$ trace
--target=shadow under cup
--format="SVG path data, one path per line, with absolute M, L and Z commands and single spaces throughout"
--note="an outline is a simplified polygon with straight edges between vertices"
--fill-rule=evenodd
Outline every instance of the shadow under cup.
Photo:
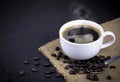
M 80 60 L 84 60 L 89 59 L 95 56 L 100 50 L 103 44 L 103 40 L 106 35 L 109 35 L 112 33 L 104 34 L 108 32 L 104 32 L 103 28 L 98 24 L 94 22 L 87 20 L 74 20 L 69 22 L 68 22 L 63 25 L 60 29 L 59 31 L 60 43 L 62 49 L 67 56 L 73 59 Z M 76 28 L 80 28 L 82 27 L 86 27 L 95 31 L 99 36 L 96 40 L 90 42 L 82 43 L 72 42 L 70 41 L 65 37 L 68 32 L 72 29 Z M 113 44 L 115 40 L 115 37 L 113 33 L 111 36 L 113 36 L 114 40 L 109 46 Z M 109 41 L 108 43 L 110 43 Z

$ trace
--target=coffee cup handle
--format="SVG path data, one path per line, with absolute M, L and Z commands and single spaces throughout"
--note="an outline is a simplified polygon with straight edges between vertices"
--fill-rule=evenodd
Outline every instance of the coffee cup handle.
M 107 42 L 102 45 L 101 49 L 111 46 L 115 41 L 116 38 L 115 37 L 114 33 L 113 33 L 110 31 L 106 31 L 105 33 L 104 31 L 103 38 L 104 38 L 109 35 L 112 36 L 112 40 L 111 40 Z

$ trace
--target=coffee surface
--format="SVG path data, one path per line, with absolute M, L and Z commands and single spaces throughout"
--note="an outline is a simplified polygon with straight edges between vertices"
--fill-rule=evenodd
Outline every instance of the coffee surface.
M 100 34 L 98 33 L 96 28 L 89 26 L 77 26 L 75 27 L 69 27 L 67 30 L 66 28 L 64 32 L 63 33 L 63 37 L 67 40 L 74 43 L 78 43 L 82 44 L 85 43 L 89 43 L 95 41 L 99 38 Z

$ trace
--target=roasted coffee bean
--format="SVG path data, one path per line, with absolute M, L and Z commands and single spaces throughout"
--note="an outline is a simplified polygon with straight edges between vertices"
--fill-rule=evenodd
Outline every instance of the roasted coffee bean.
M 104 64 L 104 68 L 108 68 L 108 64 Z
M 39 69 L 35 68 L 30 69 L 33 71 L 31 72 L 38 72 L 38 70 Z
M 93 65 L 92 63 L 87 63 L 88 68 L 87 66 L 87 68 L 91 69 Z
M 37 61 L 40 60 L 40 57 L 36 56 L 32 58 Z
M 57 57 L 62 57 L 63 52 L 62 54 L 62 52 L 58 52 Z
M 55 50 L 58 51 L 61 49 L 59 47 L 55 47 Z
M 56 76 L 57 78 L 61 77 L 61 74 L 57 73 L 56 72 Z
M 111 80 L 113 78 L 109 75 L 107 75 L 106 78 L 107 80 Z
M 105 60 L 105 56 L 99 55 L 101 56 L 98 56 L 100 60 L 104 61 Z
M 94 81 L 98 81 L 98 78 L 96 74 L 90 74 L 90 76 L 89 80 Z
M 103 70 L 103 68 L 98 68 L 98 72 L 102 72 Z
M 106 65 L 103 63 L 99 63 L 99 67 L 101 68 L 105 67 L 106 69 L 108 65 Z
M 50 78 L 52 77 L 48 74 L 46 74 L 45 76 L 46 78 Z
M 94 69 L 96 70 L 93 70 L 93 72 L 99 72 L 98 69 Z
M 39 62 L 35 62 L 34 64 L 35 66 L 39 66 L 41 64 Z
M 65 59 L 62 61 L 65 63 L 69 63 L 69 60 Z
M 54 53 L 52 53 L 51 56 L 56 57 L 56 54 Z
M 45 74 L 51 74 L 51 71 L 45 71 Z
M 56 72 L 56 68 L 54 67 L 53 67 L 50 69 L 51 73 L 55 73 Z
M 94 81 L 98 81 L 99 80 L 96 74 L 94 74 Z
M 24 64 L 28 65 L 30 63 L 26 60 L 24 60 Z
M 96 69 L 100 66 L 99 65 L 95 63 L 96 64 L 93 64 L 94 69 Z
M 51 68 L 49 69 L 51 70 L 45 71 L 45 74 L 51 74 L 56 72 L 56 71 L 55 67 L 53 67 Z
M 108 56 L 104 59 L 108 60 L 111 59 L 111 56 Z
M 49 63 L 44 63 L 44 66 L 47 67 L 51 66 L 51 64 Z
M 56 57 L 57 60 L 60 60 L 60 57 Z
M 79 67 L 80 71 L 83 71 L 84 68 L 83 67 Z
M 78 67 L 74 67 L 71 69 L 73 69 L 78 73 L 80 70 L 80 68 Z
M 20 76 L 22 76 L 26 73 L 22 70 L 20 70 L 19 73 Z
M 56 59 L 59 60 L 61 59 L 59 58 L 61 58 L 63 53 L 62 52 L 58 52 L 57 56 L 56 54 Z
M 4 81 L 7 82 L 11 82 L 11 79 L 9 77 L 5 77 Z
M 81 74 L 84 74 L 84 71 L 80 71 L 77 73 Z
M 90 81 L 90 74 L 88 74 L 87 76 L 86 74 L 86 79 L 89 79 Z
M 76 71 L 72 69 L 69 71 L 69 74 L 74 75 L 76 74 Z
M 74 43 L 75 41 L 75 39 L 74 38 L 70 38 L 69 41 Z
M 68 65 L 64 67 L 64 69 L 69 70 L 70 68 L 70 66 Z
M 7 76 L 8 75 L 12 74 L 11 73 L 11 72 L 8 68 L 6 71 Z
M 90 74 L 90 79 L 88 80 L 94 81 L 94 74 Z
M 71 68 L 76 66 L 74 65 L 76 64 L 69 64 L 69 65 Z
M 115 66 L 111 66 L 108 68 L 112 69 L 117 68 Z

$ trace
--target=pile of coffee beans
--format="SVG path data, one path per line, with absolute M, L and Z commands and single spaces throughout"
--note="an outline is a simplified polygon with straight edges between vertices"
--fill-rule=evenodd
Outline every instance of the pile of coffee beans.
M 113 66 L 109 66 L 105 64 L 104 65 L 104 61 L 105 61 L 111 58 L 110 56 L 104 57 L 106 56 L 99 55 L 101 56 L 96 56 L 88 60 L 75 60 L 71 59 L 63 53 L 60 47 L 55 47 L 55 51 L 59 52 L 56 55 L 54 52 L 50 55 L 53 57 L 57 60 L 58 60 L 58 61 L 62 59 L 63 60 L 63 64 L 64 63 L 67 65 L 63 68 L 66 70 L 69 70 L 69 74 L 71 75 L 80 74 L 86 74 L 86 79 L 93 81 L 98 81 L 99 79 L 97 75 L 97 73 L 103 73 L 101 72 L 105 70 L 105 68 L 115 69 L 116 67 L 112 65 Z M 43 72 L 44 73 L 46 78 L 50 78 L 55 75 L 58 78 L 62 77 L 61 74 L 58 73 L 55 67 L 53 67 L 51 63 L 47 62 L 43 63 L 43 65 L 46 69 L 47 68 L 49 69 Z M 38 67 L 39 66 L 41 65 L 40 60 L 41 58 L 37 56 L 35 56 L 34 58 L 33 56 L 33 61 L 31 62 L 28 60 L 24 60 L 23 63 L 24 64 L 27 66 L 31 64 L 35 65 L 31 68 L 31 70 L 34 74 L 35 73 L 39 72 Z M 4 78 L 5 82 L 11 82 L 11 78 L 10 77 L 12 73 L 13 72 L 9 69 L 8 68 L 5 72 L 6 76 L 8 76 Z M 22 69 L 17 72 L 21 78 L 22 77 L 25 75 L 27 75 L 27 73 L 25 71 L 25 70 Z M 107 80 L 112 80 L 112 76 L 110 75 L 108 75 L 104 78 Z
M 55 58 L 57 59 L 55 60 L 59 60 L 62 59 L 64 64 L 65 62 L 66 64 L 67 65 L 63 68 L 66 70 L 69 70 L 69 74 L 71 75 L 80 74 L 86 74 L 86 79 L 93 81 L 98 81 L 99 79 L 97 75 L 97 73 L 102 73 L 102 71 L 106 70 L 104 69 L 109 67 L 111 69 L 117 68 L 114 66 L 107 66 L 109 65 L 104 63 L 104 62 L 112 57 L 108 56 L 106 57 L 101 55 L 93 57 L 93 58 L 86 60 L 74 60 L 69 58 L 68 56 L 64 55 L 64 54 L 61 50 L 60 48 L 56 47 L 55 50 L 59 53 L 55 54 L 54 52 L 50 55 Z M 111 80 L 111 76 L 109 74 L 106 78 L 107 80 Z

